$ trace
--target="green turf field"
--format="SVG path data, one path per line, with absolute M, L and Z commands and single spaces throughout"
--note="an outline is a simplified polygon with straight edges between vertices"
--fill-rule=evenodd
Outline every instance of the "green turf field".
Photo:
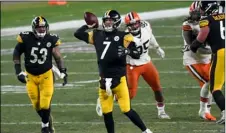
M 199 87 L 197 82 L 187 73 L 182 64 L 182 55 L 180 51 L 183 44 L 180 27 L 183 17 L 178 18 L 155 20 L 150 20 L 153 30 L 158 42 L 165 51 L 166 55 L 165 59 L 160 59 L 154 51 L 150 50 L 153 61 L 159 71 L 162 85 L 163 86 L 167 113 L 173 118 L 170 120 L 159 120 L 157 116 L 157 111 L 152 91 L 141 77 L 139 84 L 138 94 L 132 102 L 132 106 L 140 115 L 150 129 L 155 133 L 219 133 L 224 127 L 213 122 L 209 122 L 202 120 L 198 117 L 199 103 Z M 107 133 L 103 122 L 103 118 L 96 116 L 95 107 L 97 96 L 98 77 L 96 61 L 96 56 L 93 47 L 79 42 L 72 36 L 74 30 L 63 30 L 61 31 L 56 31 L 65 43 L 61 46 L 69 74 L 69 84 L 65 87 L 60 86 L 61 81 L 57 81 L 56 87 L 53 99 L 52 113 L 54 117 L 54 122 L 57 133 Z M 40 133 L 40 119 L 31 106 L 23 84 L 19 83 L 14 74 L 11 51 L 15 44 L 15 36 L 11 36 L 1 38 L 1 125 L 1 133 Z M 147 5 L 147 3 L 135 3 L 140 5 L 139 7 L 133 7 L 133 2 L 129 3 L 121 9 L 117 1 L 114 6 L 106 4 L 106 6 L 100 5 L 100 9 L 93 8 L 94 2 L 88 5 L 81 2 L 77 2 L 68 4 L 73 5 L 75 9 L 71 7 L 50 7 L 54 9 L 46 13 L 48 7 L 45 3 L 34 5 L 30 3 L 13 9 L 13 5 L 8 5 L 2 9 L 4 10 L 3 14 L 9 14 L 9 18 L 3 15 L 1 20 L 5 21 L 2 26 L 11 27 L 30 24 L 31 15 L 36 14 L 40 11 L 47 14 L 51 21 L 69 20 L 73 18 L 81 18 L 82 14 L 85 10 L 91 9 L 99 14 L 110 7 L 117 7 L 121 12 L 125 13 L 132 6 L 134 10 L 145 11 L 167 8 L 180 7 L 176 2 L 169 4 L 153 4 Z M 116 133 L 141 133 L 120 111 L 115 102 L 114 115 Z M 220 111 L 214 104 L 212 110 L 214 116 L 220 118 Z M 59 14 L 62 10 L 62 17 L 51 17 L 55 11 Z M 13 16 L 22 20 L 17 22 L 11 21 Z M 28 8 L 40 9 L 29 12 Z M 69 14 L 73 14 L 72 10 L 79 15 L 69 16 Z M 25 20 L 29 20 L 28 24 Z

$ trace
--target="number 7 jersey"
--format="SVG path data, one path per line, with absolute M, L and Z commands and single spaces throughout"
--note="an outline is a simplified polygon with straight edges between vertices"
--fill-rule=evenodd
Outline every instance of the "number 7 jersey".
M 52 68 L 52 49 L 57 46 L 61 44 L 61 43 L 57 35 L 51 34 L 46 34 L 44 38 L 40 39 L 36 38 L 36 36 L 32 33 L 34 32 L 22 32 L 17 36 L 17 40 L 18 44 L 20 47 L 20 53 L 24 53 L 25 68 L 27 72 L 34 75 L 38 75 L 42 74 L 46 72 Z

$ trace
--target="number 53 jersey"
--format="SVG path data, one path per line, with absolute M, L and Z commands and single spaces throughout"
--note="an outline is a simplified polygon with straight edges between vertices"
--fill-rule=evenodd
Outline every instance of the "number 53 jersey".
M 25 68 L 27 72 L 34 75 L 38 75 L 42 74 L 46 72 L 52 68 L 52 49 L 57 46 L 61 44 L 61 43 L 57 35 L 53 34 L 46 34 L 46 36 L 44 38 L 40 39 L 36 38 L 36 36 L 32 33 L 34 32 L 22 32 L 17 36 L 17 40 L 21 48 L 19 49 L 21 50 L 20 53 L 24 53 Z

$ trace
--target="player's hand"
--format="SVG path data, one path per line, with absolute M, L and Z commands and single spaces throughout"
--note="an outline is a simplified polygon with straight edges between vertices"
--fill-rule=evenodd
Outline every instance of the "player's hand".
M 156 49 L 156 53 L 162 58 L 166 57 L 165 56 L 165 53 L 163 49 L 159 47 Z
M 61 73 L 60 78 L 64 80 L 64 82 L 62 84 L 64 87 L 67 83 L 67 79 L 68 75 L 66 71 L 68 70 L 65 68 L 61 68 L 60 71 Z
M 18 80 L 22 83 L 26 83 L 26 76 L 27 76 L 25 72 L 21 71 L 23 72 L 20 72 L 17 76 Z
M 118 46 L 118 56 L 121 57 L 122 57 L 129 54 L 130 52 L 130 50 L 122 46 Z
M 93 25 L 87 25 L 89 29 L 93 29 L 95 27 L 96 23 L 91 24 Z

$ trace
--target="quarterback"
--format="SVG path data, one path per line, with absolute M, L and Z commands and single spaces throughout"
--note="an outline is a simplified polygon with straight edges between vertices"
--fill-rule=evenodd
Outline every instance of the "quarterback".
M 37 112 L 41 119 L 42 123 L 41 133 L 54 133 L 54 129 L 52 123 L 52 118 L 50 114 L 51 112 L 51 101 L 54 90 L 54 81 L 52 67 L 53 69 L 52 58 L 53 55 L 59 70 L 60 70 L 61 76 L 64 80 L 63 86 L 67 83 L 67 75 L 65 66 L 58 47 L 62 43 L 57 35 L 51 34 L 49 32 L 49 25 L 46 19 L 41 16 L 37 16 L 32 21 L 32 31 L 21 32 L 17 37 L 17 44 L 14 49 L 13 56 L 14 66 L 17 77 L 20 82 L 25 83 L 28 95 L 32 103 L 33 107 Z M 23 72 L 21 68 L 21 63 L 20 58 L 24 52 L 25 68 L 26 72 Z
M 185 20 L 182 25 L 182 34 L 184 41 L 184 49 L 182 50 L 183 54 L 183 64 L 189 72 L 194 78 L 198 80 L 201 89 L 200 92 L 200 105 L 199 116 L 204 119 L 214 121 L 217 119 L 210 114 L 210 109 L 212 100 L 212 96 L 209 91 L 208 86 L 209 88 L 209 74 L 210 66 L 211 54 L 211 50 L 209 46 L 207 45 L 199 49 L 199 53 L 195 53 L 190 50 L 190 46 L 197 36 L 200 30 L 199 26 L 199 22 L 201 15 L 198 7 L 199 3 L 198 1 L 192 3 L 189 9 L 189 15 Z

